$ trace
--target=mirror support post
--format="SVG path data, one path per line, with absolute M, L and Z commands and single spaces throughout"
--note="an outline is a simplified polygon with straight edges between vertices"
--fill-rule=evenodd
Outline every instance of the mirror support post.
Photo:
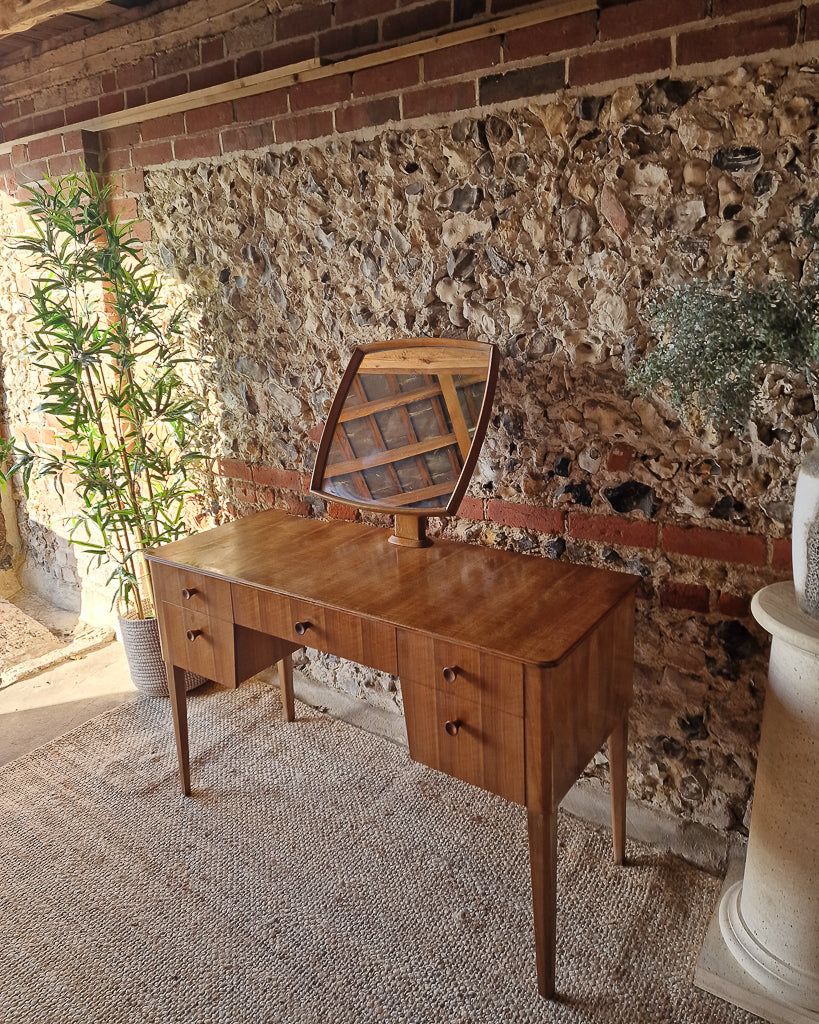
M 389 542 L 397 545 L 417 548 L 429 546 L 433 543 L 426 534 L 427 517 L 402 514 L 395 514 L 394 534 L 389 538 Z

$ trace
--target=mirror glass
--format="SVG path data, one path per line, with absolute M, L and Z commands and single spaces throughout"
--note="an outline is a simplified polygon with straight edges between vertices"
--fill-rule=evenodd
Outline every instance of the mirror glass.
M 444 514 L 455 510 L 467 486 L 485 432 L 497 373 L 497 356 L 493 347 L 479 343 L 441 339 L 410 339 L 358 348 L 351 360 L 324 431 L 312 483 L 312 491 L 344 503 L 402 513 Z

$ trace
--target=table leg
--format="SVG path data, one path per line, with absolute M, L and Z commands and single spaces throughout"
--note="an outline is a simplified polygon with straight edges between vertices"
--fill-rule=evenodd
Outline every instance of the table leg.
M 610 771 L 610 786 L 612 826 L 613 855 L 615 864 L 621 865 L 625 863 L 626 804 L 627 786 L 627 751 L 628 729 L 628 711 L 620 722 L 608 737 L 608 748 Z
M 291 722 L 295 721 L 295 713 L 293 683 L 293 672 L 292 655 L 288 655 L 276 664 L 280 683 L 282 701 L 284 709 L 284 714 L 286 722 Z
M 549 816 L 528 810 L 528 829 L 535 933 L 538 988 L 543 998 L 553 998 L 555 993 L 556 914 L 557 863 L 557 808 Z
M 178 758 L 180 779 L 183 794 L 187 796 L 191 795 L 187 719 L 185 677 L 185 669 L 168 664 L 167 671 L 170 699 Z

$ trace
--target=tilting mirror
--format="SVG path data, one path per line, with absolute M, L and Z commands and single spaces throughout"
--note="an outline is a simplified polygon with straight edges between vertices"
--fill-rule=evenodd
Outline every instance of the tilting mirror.
M 427 544 L 424 531 L 425 516 L 454 514 L 468 485 L 486 430 L 497 376 L 498 358 L 494 347 L 480 343 L 447 339 L 415 338 L 358 347 L 354 352 L 336 396 L 322 436 L 311 485 L 312 492 L 332 500 L 396 515 L 394 543 L 416 546 Z

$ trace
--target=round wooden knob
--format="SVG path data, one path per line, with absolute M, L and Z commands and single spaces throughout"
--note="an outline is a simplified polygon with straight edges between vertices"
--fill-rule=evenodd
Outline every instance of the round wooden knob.
M 299 636 L 303 636 L 307 631 L 311 625 L 309 621 L 297 621 L 294 626 L 295 631 Z
M 192 596 L 198 592 L 196 588 L 192 588 L 188 589 L 186 588 L 181 591 L 182 598 L 185 600 L 190 600 Z
M 462 722 L 457 719 L 453 721 L 449 719 L 445 724 L 445 729 L 450 736 L 456 736 L 461 728 Z
M 200 634 L 201 636 L 202 631 L 198 629 L 191 629 L 186 631 L 186 636 L 189 642 L 193 642 Z
M 448 666 L 443 668 L 443 678 L 449 683 L 454 682 L 457 676 L 458 671 L 457 666 Z

